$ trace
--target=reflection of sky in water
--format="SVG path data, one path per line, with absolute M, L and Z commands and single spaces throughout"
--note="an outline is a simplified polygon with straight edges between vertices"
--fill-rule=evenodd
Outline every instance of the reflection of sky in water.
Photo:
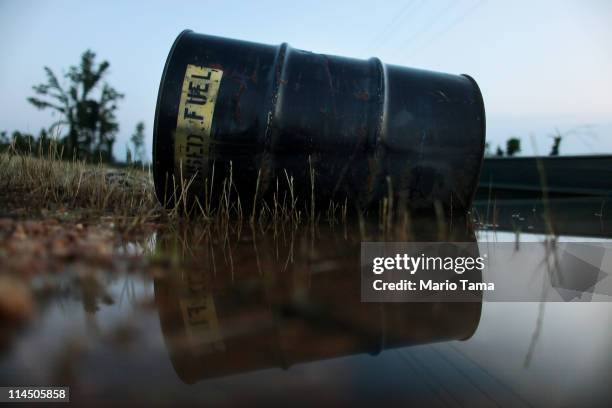
M 477 238 L 479 242 L 514 242 L 517 238 L 515 233 L 505 231 L 483 230 L 479 230 L 477 233 Z M 606 238 L 599 238 L 575 236 L 566 236 L 558 236 L 558 242 L 612 242 L 612 239 Z M 543 242 L 547 236 L 543 234 L 537 234 L 521 233 L 517 235 L 520 242 Z
M 612 308 L 610 303 L 545 303 L 542 326 L 529 366 L 525 368 L 525 363 L 539 313 L 540 303 L 485 303 L 479 328 L 472 339 L 456 345 L 480 365 L 510 387 L 523 393 L 531 401 L 546 401 L 573 405 L 568 401 L 578 404 L 592 392 L 599 396 L 609 393 L 609 381 L 603 380 L 612 378 L 612 356 L 610 352 L 612 345 Z
M 292 365 L 287 369 L 271 368 L 204 380 L 192 386 L 183 384 L 172 367 L 157 313 L 151 278 L 135 275 L 110 280 L 107 290 L 115 302 L 111 305 L 102 304 L 95 315 L 85 313 L 81 301 L 76 297 L 53 299 L 31 326 L 25 330 L 0 362 L 0 381 L 4 384 L 79 384 L 73 388 L 74 397 L 107 398 L 120 392 L 119 401 L 130 394 L 159 401 L 180 399 L 213 402 L 262 401 L 300 396 L 300 402 L 323 400 L 347 403 L 378 403 L 397 399 L 414 402 L 436 402 L 440 405 L 460 405 L 478 403 L 484 405 L 588 405 L 610 396 L 609 385 L 612 379 L 612 303 L 484 303 L 478 330 L 468 341 L 453 341 L 387 350 L 376 356 L 361 354 Z M 495 240 L 514 242 L 514 234 L 497 232 Z M 542 237 L 521 234 L 521 242 L 536 241 Z

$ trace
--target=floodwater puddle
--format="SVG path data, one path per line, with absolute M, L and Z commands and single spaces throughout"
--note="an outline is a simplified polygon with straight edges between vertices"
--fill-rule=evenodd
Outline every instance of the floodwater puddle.
M 370 239 L 356 228 L 348 230 L 340 226 L 295 229 L 246 227 L 215 232 L 205 228 L 146 228 L 124 240 L 102 225 L 4 222 L 0 310 L 0 383 L 7 385 L 70 385 L 72 402 L 144 400 L 159 403 L 271 403 L 282 398 L 302 404 L 324 400 L 330 403 L 359 404 L 399 401 L 432 405 L 535 406 L 563 405 L 598 405 L 611 396 L 607 385 L 612 377 L 612 302 L 475 302 L 363 303 L 360 296 L 360 242 Z M 458 230 L 451 240 L 485 243 L 495 241 L 538 241 L 545 236 L 499 232 Z

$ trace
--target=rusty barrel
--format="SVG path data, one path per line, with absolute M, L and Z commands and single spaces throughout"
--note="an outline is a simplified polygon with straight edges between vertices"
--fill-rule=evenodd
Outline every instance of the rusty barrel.
M 381 201 L 387 199 L 410 210 L 431 209 L 438 203 L 446 210 L 469 210 L 479 177 L 485 142 L 485 117 L 483 99 L 476 83 L 470 76 L 445 74 L 383 63 L 377 58 L 363 60 L 316 53 L 295 49 L 286 44 L 267 45 L 183 31 L 176 39 L 169 53 L 162 76 L 155 115 L 153 154 L 156 193 L 162 203 L 173 206 L 179 186 L 187 187 L 188 195 L 215 208 L 228 185 L 245 210 L 258 203 L 283 197 L 307 211 L 326 208 L 332 203 L 343 203 L 363 211 L 379 208 Z

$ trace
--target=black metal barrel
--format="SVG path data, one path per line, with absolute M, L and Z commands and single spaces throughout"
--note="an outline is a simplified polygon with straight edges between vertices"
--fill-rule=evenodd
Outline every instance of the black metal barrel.
M 223 38 L 184 31 L 178 36 L 168 56 L 161 81 L 155 117 L 153 152 L 155 186 L 159 200 L 172 206 L 179 186 L 189 184 L 189 195 L 216 206 L 225 182 L 237 191 L 244 209 L 261 200 L 278 199 L 288 191 L 298 205 L 309 211 L 312 204 L 323 210 L 332 202 L 366 210 L 378 207 L 385 198 L 411 210 L 429 209 L 439 202 L 445 209 L 469 210 L 479 177 L 485 143 L 485 116 L 482 96 L 476 83 L 470 76 L 445 74 L 386 64 L 375 58 L 361 60 L 297 50 L 286 44 L 274 46 Z

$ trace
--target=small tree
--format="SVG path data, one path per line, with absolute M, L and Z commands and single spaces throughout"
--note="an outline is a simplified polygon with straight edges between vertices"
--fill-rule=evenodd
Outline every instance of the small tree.
M 12 148 L 17 153 L 26 155 L 36 151 L 36 138 L 31 134 L 18 131 L 13 131 L 11 138 L 10 144 Z
M 71 66 L 64 76 L 68 81 L 68 87 L 62 86 L 57 76 L 49 67 L 44 67 L 47 78 L 47 82 L 32 87 L 37 96 L 28 98 L 29 102 L 40 109 L 50 109 L 60 114 L 61 118 L 52 126 L 67 125 L 69 133 L 63 137 L 63 141 L 69 152 L 80 158 L 95 160 L 100 158 L 104 161 L 112 161 L 112 148 L 115 141 L 115 136 L 119 129 L 115 114 L 117 103 L 124 96 L 102 80 L 108 72 L 109 64 L 106 60 L 96 65 L 94 52 L 87 50 L 82 54 L 80 64 L 76 66 Z M 94 92 L 101 86 L 100 92 Z
M 500 157 L 504 156 L 504 152 L 499 145 L 496 150 L 496 156 Z
M 513 156 L 521 151 L 521 146 L 520 139 L 513 137 L 509 139 L 508 140 L 506 146 L 506 155 L 509 156 Z
M 130 146 L 126 144 L 126 163 L 129 165 L 133 164 L 132 163 L 132 153 L 129 147 Z
M 1 133 L 0 131 L 0 151 L 4 151 L 9 145 L 10 141 L 6 131 L 2 131 Z
M 553 139 L 553 144 L 551 148 L 550 156 L 559 156 L 560 144 L 562 140 L 562 136 L 554 136 Z
M 555 134 L 552 135 L 553 139 L 553 144 L 549 155 L 552 156 L 558 156 L 559 154 L 560 148 L 560 144 L 563 138 L 563 136 L 561 132 L 557 129 L 555 129 Z
M 145 162 L 145 153 L 144 144 L 145 134 L 144 132 L 145 126 L 143 122 L 139 122 L 136 126 L 135 130 L 130 139 L 133 146 L 134 158 L 137 161 L 141 163 L 141 164 Z

